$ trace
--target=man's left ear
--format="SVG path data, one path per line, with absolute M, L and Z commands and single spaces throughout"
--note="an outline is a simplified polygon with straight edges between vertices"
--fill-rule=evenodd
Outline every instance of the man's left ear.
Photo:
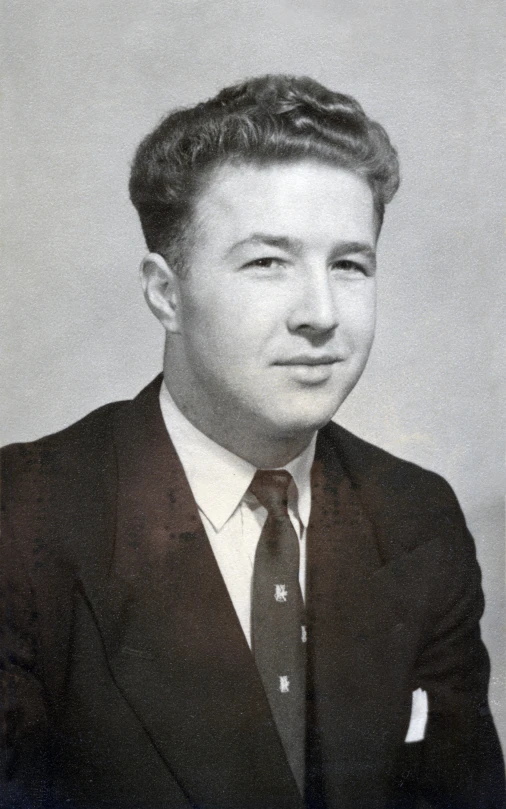
M 178 276 L 159 253 L 149 253 L 142 261 L 140 269 L 141 282 L 146 302 L 153 313 L 169 333 L 178 333 L 180 329 L 180 289 Z

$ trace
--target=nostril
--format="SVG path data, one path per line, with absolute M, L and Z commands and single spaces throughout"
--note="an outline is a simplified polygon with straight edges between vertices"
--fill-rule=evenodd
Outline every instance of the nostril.
M 337 326 L 329 328 L 315 328 L 314 325 L 303 325 L 296 331 L 300 334 L 303 335 L 314 348 L 326 345 L 333 335 L 336 330 Z

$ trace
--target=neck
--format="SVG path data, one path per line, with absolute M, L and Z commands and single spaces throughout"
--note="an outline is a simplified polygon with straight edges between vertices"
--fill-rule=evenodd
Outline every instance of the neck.
M 168 384 L 166 378 L 165 383 L 177 407 L 190 422 L 201 432 L 216 443 L 260 469 L 278 468 L 284 466 L 300 454 L 310 444 L 315 431 L 300 432 L 282 435 L 267 434 L 260 429 L 256 429 L 249 421 L 247 428 L 237 419 L 232 421 L 229 414 L 221 412 L 215 408 L 207 408 L 201 400 L 196 408 L 189 397 L 182 396 L 178 390 Z

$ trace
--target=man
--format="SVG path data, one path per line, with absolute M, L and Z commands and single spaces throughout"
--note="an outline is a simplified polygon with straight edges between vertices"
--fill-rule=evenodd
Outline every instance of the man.
M 4 653 L 4 806 L 239 809 L 413 807 L 504 807 L 504 773 L 499 745 L 487 703 L 488 659 L 478 631 L 483 602 L 473 543 L 451 489 L 439 478 L 361 441 L 330 421 L 365 367 L 374 334 L 376 249 L 385 207 L 398 188 L 398 158 L 383 129 L 366 116 L 357 102 L 309 80 L 272 75 L 224 90 L 213 100 L 169 115 L 138 147 L 129 186 L 150 251 L 141 268 L 146 301 L 167 332 L 163 373 L 132 401 L 107 405 L 61 433 L 4 451 L 4 519 L 5 622 Z

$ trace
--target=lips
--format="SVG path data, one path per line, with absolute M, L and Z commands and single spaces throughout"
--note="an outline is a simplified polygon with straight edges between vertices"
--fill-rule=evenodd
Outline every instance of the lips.
M 275 365 L 294 366 L 314 366 L 331 365 L 343 361 L 343 357 L 339 356 L 327 355 L 318 356 L 310 355 L 299 355 L 299 356 L 276 362 Z

